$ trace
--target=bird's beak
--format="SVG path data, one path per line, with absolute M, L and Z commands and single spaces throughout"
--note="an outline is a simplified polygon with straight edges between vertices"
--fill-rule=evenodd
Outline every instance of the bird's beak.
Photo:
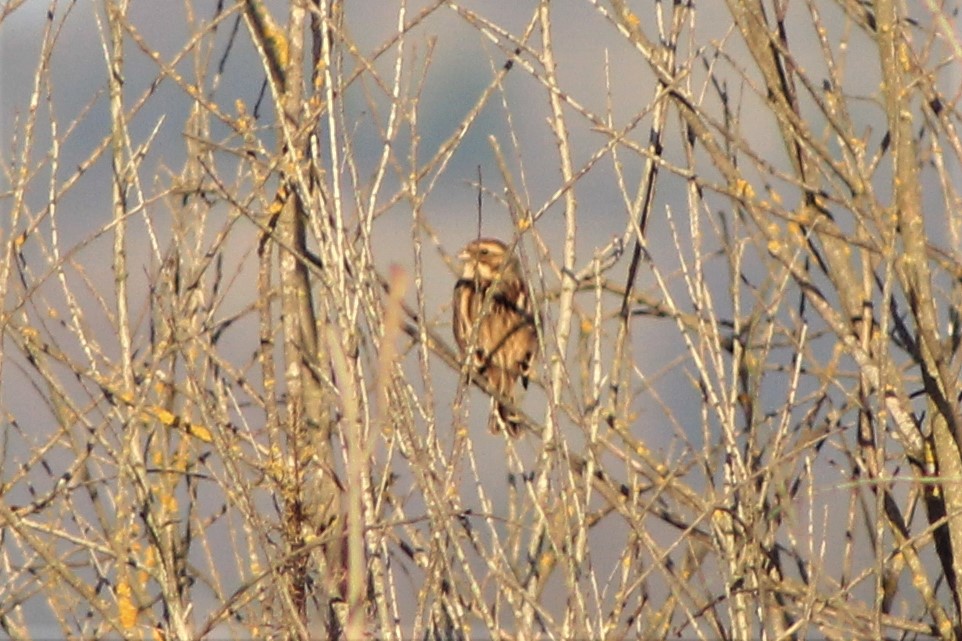
M 463 262 L 464 262 L 468 261 L 471 257 L 470 253 L 466 250 L 462 250 L 458 255 L 458 259 Z

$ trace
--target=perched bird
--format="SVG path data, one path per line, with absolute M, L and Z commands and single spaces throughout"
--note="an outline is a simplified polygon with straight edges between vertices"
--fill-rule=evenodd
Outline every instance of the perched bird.
M 527 388 L 531 367 L 538 348 L 533 305 L 522 276 L 520 263 L 504 243 L 496 239 L 482 238 L 470 243 L 457 255 L 462 262 L 462 272 L 454 288 L 453 305 L 453 335 L 464 359 L 470 351 L 472 367 L 506 400 L 514 406 L 516 381 L 520 378 L 523 386 Z M 496 411 L 492 412 L 489 427 L 493 433 L 506 429 L 513 437 L 520 434 L 520 418 L 506 405 L 495 400 Z

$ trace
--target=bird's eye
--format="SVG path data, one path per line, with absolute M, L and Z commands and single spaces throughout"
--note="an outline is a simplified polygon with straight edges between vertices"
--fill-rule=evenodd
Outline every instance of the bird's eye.
M 484 256 L 488 255 L 490 252 L 491 251 L 487 248 L 483 248 L 480 250 L 480 254 Z

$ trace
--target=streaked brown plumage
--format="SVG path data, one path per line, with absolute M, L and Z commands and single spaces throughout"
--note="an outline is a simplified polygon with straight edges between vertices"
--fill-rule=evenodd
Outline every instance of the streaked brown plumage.
M 519 261 L 500 240 L 483 238 L 468 244 L 459 254 L 462 265 L 461 275 L 455 286 L 453 304 L 453 325 L 455 339 L 463 357 L 470 351 L 472 355 L 471 364 L 505 400 L 514 405 L 516 381 L 520 378 L 526 389 L 532 363 L 538 348 L 532 301 L 523 279 Z M 513 437 L 520 434 L 519 418 L 504 404 L 495 402 L 497 412 L 492 412 L 489 427 L 494 433 L 505 427 Z

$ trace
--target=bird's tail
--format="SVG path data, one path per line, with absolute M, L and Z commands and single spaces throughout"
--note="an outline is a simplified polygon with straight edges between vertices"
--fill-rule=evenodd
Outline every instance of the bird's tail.
M 522 426 L 522 419 L 519 413 L 511 408 L 515 403 L 515 395 L 516 379 L 510 373 L 499 367 L 492 367 L 488 372 L 488 382 L 499 391 L 501 396 L 508 404 L 503 404 L 492 398 L 492 409 L 489 421 L 489 430 L 495 434 L 505 431 L 512 437 L 520 437 Z
M 505 431 L 511 436 L 515 438 L 521 436 L 522 426 L 521 417 L 511 408 L 503 404 L 493 401 L 493 406 L 489 421 L 489 430 L 496 434 Z

